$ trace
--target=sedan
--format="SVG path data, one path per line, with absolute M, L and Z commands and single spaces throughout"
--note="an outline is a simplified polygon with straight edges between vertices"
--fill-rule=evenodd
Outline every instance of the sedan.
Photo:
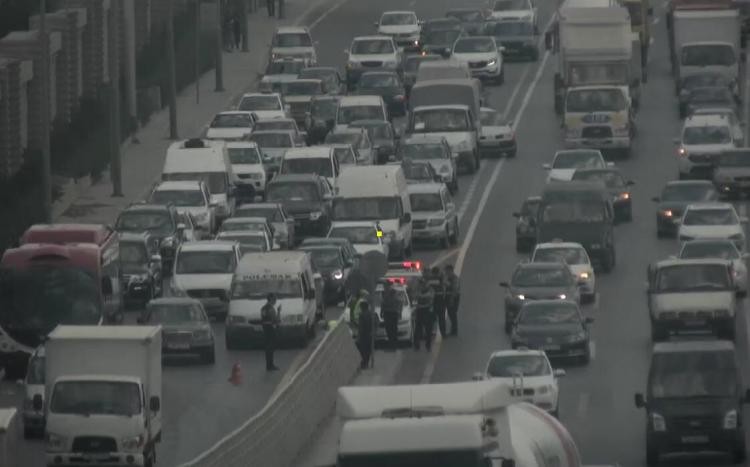
M 505 120 L 496 110 L 485 107 L 480 108 L 481 131 L 479 142 L 480 149 L 485 155 L 516 157 L 517 145 L 514 129 L 513 131 L 513 122 Z
M 605 168 L 613 166 L 613 164 L 606 162 L 600 150 L 594 149 L 571 149 L 556 151 L 552 164 L 544 164 L 543 168 L 549 172 L 547 182 L 554 181 L 570 181 L 577 169 L 586 169 Z
M 418 40 L 420 35 L 421 24 L 414 11 L 385 11 L 382 15 L 379 21 L 375 23 L 378 35 L 391 36 L 399 47 L 406 49 L 415 49 L 419 44 Z
M 580 302 L 579 282 L 567 264 L 559 262 L 537 262 L 533 263 L 518 263 L 509 282 L 501 282 L 500 285 L 506 289 L 505 304 L 505 332 L 510 332 L 520 309 L 527 301 L 540 300 L 571 300 L 576 303 Z
M 345 285 L 354 267 L 354 263 L 345 259 L 343 250 L 341 246 L 329 244 L 331 245 L 309 245 L 300 247 L 300 251 L 309 252 L 315 271 L 321 274 L 324 284 L 323 294 L 326 304 L 331 305 L 335 305 L 346 300 L 346 292 Z
M 383 254 L 387 259 L 389 254 L 389 248 L 384 233 L 375 222 L 367 221 L 349 221 L 345 222 L 334 222 L 329 231 L 327 237 L 348 239 L 354 247 L 357 253 L 361 255 L 374 251 Z
M 743 224 L 747 224 L 748 218 L 738 216 L 734 206 L 728 203 L 689 204 L 682 217 L 678 231 L 678 238 L 681 243 L 697 239 L 727 239 L 732 240 L 740 251 L 745 251 L 746 241 Z
M 398 74 L 394 71 L 373 71 L 363 73 L 360 79 L 357 87 L 356 94 L 361 95 L 374 95 L 381 96 L 388 109 L 388 113 L 393 116 L 402 116 L 406 115 L 407 106 L 406 103 L 406 91 L 403 83 Z
M 413 215 L 412 226 L 415 240 L 436 241 L 444 248 L 458 243 L 459 233 L 459 224 L 456 206 L 447 187 L 442 183 L 435 183 L 431 184 L 411 184 L 408 188 Z
M 593 318 L 583 316 L 577 303 L 567 300 L 541 300 L 539 301 L 526 303 L 521 310 L 514 325 L 511 340 L 512 349 L 525 348 L 543 350 L 549 358 L 575 358 L 587 364 L 591 359 L 589 325 L 593 322 Z
M 632 221 L 632 195 L 630 189 L 635 183 L 631 180 L 626 180 L 618 168 L 606 168 L 604 169 L 580 169 L 576 170 L 572 178 L 573 181 L 585 181 L 600 182 L 604 184 L 608 193 L 611 197 L 615 213 L 615 221 L 621 221 L 628 222 Z
M 253 203 L 241 205 L 235 209 L 235 217 L 264 217 L 270 224 L 273 229 L 275 242 L 282 248 L 287 249 L 291 249 L 295 244 L 294 219 L 287 213 L 282 204 L 278 203 Z
M 229 232 L 259 231 L 264 233 L 267 238 L 271 241 L 274 249 L 278 249 L 280 247 L 276 241 L 274 235 L 274 228 L 266 218 L 267 217 L 233 217 L 224 221 L 218 231 L 218 234 Z
M 537 9 L 533 4 L 531 0 L 494 0 L 491 16 L 494 20 L 509 21 L 520 20 L 529 21 L 533 27 L 534 32 L 538 31 Z
M 523 58 L 529 59 L 533 61 L 537 61 L 539 57 L 538 37 L 532 21 L 528 20 L 497 20 L 486 23 L 483 29 L 483 34 L 494 37 L 496 42 L 504 48 L 503 53 L 505 58 L 509 60 Z
M 384 68 L 390 70 L 398 70 L 402 60 L 401 54 L 394 41 L 390 36 L 381 36 L 371 36 L 355 37 L 349 49 L 344 50 L 348 57 L 346 67 L 346 78 L 349 89 L 353 89 L 356 85 L 361 75 L 369 69 L 376 68 Z
M 743 192 L 750 193 L 750 152 L 746 149 L 737 149 L 721 152 L 716 160 L 713 175 L 713 180 L 715 185 L 721 194 L 733 198 L 737 198 Z
M 164 357 L 175 355 L 197 355 L 204 363 L 215 364 L 215 337 L 205 310 L 200 301 L 186 297 L 169 297 L 150 300 L 137 323 L 144 325 L 160 325 L 162 329 L 162 352 Z
M 585 249 L 581 244 L 570 242 L 552 242 L 538 244 L 535 248 L 531 256 L 531 262 L 548 262 L 561 261 L 568 265 L 579 282 L 581 290 L 581 299 L 590 302 L 594 302 L 596 291 L 596 282 L 594 269 L 590 259 Z
M 380 165 L 386 163 L 395 152 L 396 140 L 396 134 L 391 122 L 380 120 L 355 120 L 349 124 L 349 128 L 362 128 L 366 130 L 373 146 L 373 150 L 377 155 L 377 161 Z
M 734 97 L 735 93 L 734 87 L 728 79 L 720 74 L 713 72 L 707 72 L 703 73 L 698 73 L 690 75 L 682 79 L 679 84 L 679 109 L 681 117 L 687 115 L 687 107 L 691 94 L 694 89 L 710 87 L 724 87 L 729 90 Z
M 701 240 L 694 240 L 685 242 L 682 247 L 678 256 L 679 259 L 693 259 L 716 258 L 731 261 L 734 276 L 733 278 L 739 294 L 745 296 L 748 290 L 748 275 L 746 263 L 748 257 L 748 253 L 741 253 L 732 240 L 718 239 L 703 239 Z
M 670 181 L 663 189 L 660 196 L 651 198 L 657 204 L 656 214 L 657 234 L 658 237 L 674 236 L 677 231 L 677 227 L 687 205 L 692 203 L 711 202 L 719 200 L 719 194 L 713 184 L 709 181 Z
M 413 303 L 408 291 L 408 286 L 403 283 L 405 281 L 393 280 L 388 279 L 395 291 L 397 297 L 401 303 L 401 311 L 397 326 L 397 340 L 402 343 L 409 345 L 413 340 L 415 323 L 413 315 L 414 315 L 416 303 Z M 373 310 L 378 318 L 378 327 L 375 336 L 375 341 L 382 342 L 387 340 L 387 334 L 385 330 L 385 323 L 381 311 L 382 295 L 385 286 L 381 283 L 376 286 L 375 292 L 372 297 Z M 350 313 L 344 313 L 344 323 L 350 323 Z M 358 331 L 355 326 L 352 330 L 355 339 Z
M 489 36 L 461 37 L 455 43 L 453 48 L 452 55 L 456 60 L 467 65 L 473 77 L 489 79 L 499 84 L 504 83 L 504 73 L 502 51 L 497 45 L 494 38 Z

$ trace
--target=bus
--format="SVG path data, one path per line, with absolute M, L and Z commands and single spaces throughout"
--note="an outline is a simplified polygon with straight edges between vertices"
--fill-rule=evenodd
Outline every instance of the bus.
M 0 261 L 0 367 L 4 367 L 8 376 L 23 377 L 29 357 L 37 346 L 44 342 L 47 335 L 59 324 L 82 325 L 98 325 L 108 322 L 117 322 L 122 320 L 121 302 L 119 298 L 119 282 L 116 273 L 118 266 L 117 249 L 104 248 L 92 243 L 50 244 L 28 243 L 19 247 L 6 250 Z

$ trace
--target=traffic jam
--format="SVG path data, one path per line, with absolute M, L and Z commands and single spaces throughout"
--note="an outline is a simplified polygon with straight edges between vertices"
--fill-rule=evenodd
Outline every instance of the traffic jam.
M 748 289 L 746 218 L 735 202 L 750 190 L 750 149 L 744 148 L 744 6 L 728 0 L 670 0 L 660 25 L 648 0 L 564 0 L 548 26 L 542 25 L 535 0 L 491 0 L 489 5 L 449 9 L 443 17 L 423 20 L 413 11 L 383 11 L 370 34 L 354 37 L 345 49 L 345 71 L 319 64 L 315 36 L 304 26 L 279 26 L 273 37 L 264 76 L 232 109 L 217 113 L 201 135 L 169 145 L 160 179 L 144 199 L 121 210 L 114 224 L 43 224 L 31 226 L 0 261 L 0 360 L 8 378 L 24 380 L 23 433 L 28 439 L 43 438 L 47 465 L 154 465 L 162 428 L 162 361 L 186 357 L 201 365 L 216 365 L 217 346 L 250 352 L 265 348 L 267 370 L 277 369 L 269 356 L 267 307 L 273 311 L 273 346 L 315 346 L 316 334 L 341 317 L 357 340 L 359 303 L 367 301 L 376 318 L 374 337 L 378 350 L 390 339 L 382 307 L 387 289 L 400 302 L 395 338 L 408 353 L 439 335 L 446 340 L 445 317 L 420 318 L 421 296 L 436 277 L 429 257 L 452 258 L 463 246 L 462 191 L 485 189 L 476 183 L 490 160 L 524 162 L 524 142 L 516 139 L 517 123 L 487 103 L 488 92 L 504 85 L 507 66 L 550 60 L 555 82 L 549 105 L 561 122 L 558 149 L 543 166 L 544 188 L 526 199 L 498 229 L 515 229 L 515 250 L 521 258 L 508 276 L 491 277 L 505 298 L 493 311 L 502 314 L 505 347 L 491 352 L 472 381 L 408 386 L 344 388 L 339 392 L 339 414 L 352 419 L 342 426 L 337 454 L 339 466 L 432 465 L 514 466 L 579 466 L 582 461 L 560 408 L 567 368 L 585 371 L 594 358 L 593 327 L 601 298 L 597 276 L 613 274 L 630 253 L 616 249 L 618 231 L 637 217 L 654 217 L 653 239 L 674 239 L 674 255 L 653 258 L 646 271 L 630 270 L 645 282 L 645 298 L 632 296 L 632 307 L 647 310 L 650 323 L 650 361 L 646 386 L 631 396 L 631 409 L 643 411 L 644 463 L 650 467 L 676 457 L 712 452 L 744 465 L 746 454 L 743 408 L 750 400 L 737 349 L 738 320 Z M 673 146 L 678 170 L 652 200 L 653 212 L 635 211 L 636 185 L 617 164 L 634 158 L 643 127 L 639 115 L 649 77 L 651 35 L 656 26 L 666 28 L 674 87 L 673 105 L 683 123 Z M 415 398 L 407 412 L 400 404 L 407 396 Z

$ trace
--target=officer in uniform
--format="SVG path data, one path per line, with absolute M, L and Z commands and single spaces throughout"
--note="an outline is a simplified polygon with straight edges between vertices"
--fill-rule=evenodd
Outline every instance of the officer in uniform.
M 459 278 L 455 273 L 452 265 L 446 265 L 444 274 L 445 290 L 446 306 L 448 315 L 451 325 L 450 336 L 457 336 L 458 332 L 458 321 L 457 316 L 460 300 L 460 285 Z
M 266 0 L 267 2 L 267 8 L 268 16 L 270 17 L 274 17 L 275 15 L 275 0 Z
M 419 351 L 421 340 L 424 338 L 427 350 L 431 350 L 432 333 L 434 325 L 433 306 L 434 308 L 434 292 L 428 283 L 424 275 L 419 281 L 417 288 L 417 294 L 416 298 L 417 304 L 414 343 L 414 349 Z
M 386 281 L 383 289 L 381 308 L 381 315 L 383 319 L 388 340 L 392 350 L 396 350 L 398 342 L 398 323 L 402 310 L 402 303 L 397 292 L 390 281 Z
M 279 370 L 274 363 L 274 357 L 276 330 L 280 322 L 279 311 L 276 307 L 276 295 L 270 292 L 267 296 L 267 301 L 261 309 L 261 322 L 263 330 L 265 348 L 266 370 L 271 371 Z
M 361 368 L 365 369 L 369 367 L 374 345 L 374 335 L 377 324 L 377 317 L 366 301 L 362 301 L 359 306 L 360 311 L 358 319 L 358 327 L 357 346 L 360 352 L 361 358 Z
M 432 267 L 428 281 L 430 286 L 434 292 L 433 310 L 434 318 L 437 319 L 438 327 L 440 331 L 441 337 L 446 338 L 446 318 L 445 313 L 446 309 L 445 294 L 445 287 L 442 273 L 438 267 Z

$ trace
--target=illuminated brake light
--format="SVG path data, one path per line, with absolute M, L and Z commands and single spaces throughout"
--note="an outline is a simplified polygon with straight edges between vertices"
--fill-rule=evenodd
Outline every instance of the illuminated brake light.
M 421 270 L 421 262 L 419 261 L 406 261 L 402 263 L 403 268 Z
M 387 279 L 389 283 L 394 284 L 406 285 L 406 279 L 403 277 L 397 277 L 393 278 L 389 278 Z

